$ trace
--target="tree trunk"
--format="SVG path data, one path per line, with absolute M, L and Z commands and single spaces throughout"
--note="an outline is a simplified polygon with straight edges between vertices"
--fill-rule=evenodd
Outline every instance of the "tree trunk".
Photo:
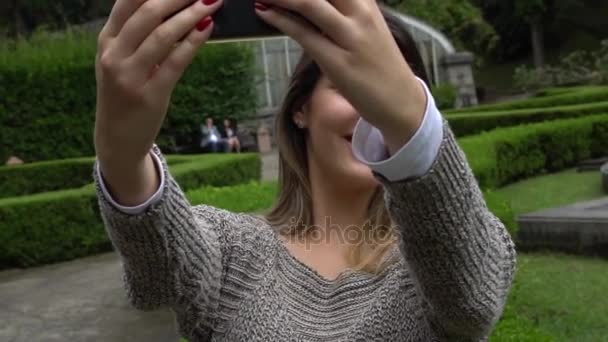
M 542 23 L 540 18 L 532 20 L 531 27 L 531 36 L 532 46 L 534 58 L 534 64 L 535 68 L 540 69 L 544 68 L 544 33 Z

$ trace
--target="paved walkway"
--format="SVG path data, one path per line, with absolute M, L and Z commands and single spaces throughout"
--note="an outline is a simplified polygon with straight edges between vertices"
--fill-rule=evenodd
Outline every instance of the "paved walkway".
M 0 272 L 0 342 L 40 342 L 67 341 L 71 342 L 90 341 L 101 342 L 178 341 L 172 316 L 168 311 L 141 312 L 131 308 L 126 299 L 123 288 L 121 266 L 118 256 L 114 252 L 101 255 L 27 270 L 12 270 Z M 262 156 L 262 179 L 267 180 L 276 179 L 278 172 L 278 163 L 276 153 Z

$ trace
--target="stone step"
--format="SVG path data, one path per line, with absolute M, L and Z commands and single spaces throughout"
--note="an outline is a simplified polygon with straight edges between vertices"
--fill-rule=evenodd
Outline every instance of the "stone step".
M 606 163 L 601 167 L 600 171 L 602 176 L 602 181 L 603 189 L 604 193 L 608 194 L 608 163 Z
M 574 253 L 582 255 L 589 255 L 600 256 L 608 258 L 608 196 L 600 199 L 559 208 L 550 209 L 518 216 L 519 231 L 518 236 L 518 249 L 525 250 L 547 250 Z
M 608 157 L 604 157 L 602 158 L 590 159 L 583 161 L 579 163 L 577 171 L 579 172 L 600 170 L 601 166 L 607 163 L 608 163 Z

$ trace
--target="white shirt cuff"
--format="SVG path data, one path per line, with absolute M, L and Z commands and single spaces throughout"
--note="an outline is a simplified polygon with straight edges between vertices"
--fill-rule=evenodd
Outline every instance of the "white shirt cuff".
M 120 211 L 131 215 L 135 215 L 143 213 L 148 208 L 161 200 L 165 182 L 165 178 L 161 160 L 154 152 L 150 152 L 160 178 L 160 186 L 154 194 L 142 204 L 135 206 L 123 206 L 117 203 L 110 194 L 107 188 L 98 163 L 96 170 L 100 182 L 100 186 L 104 196 L 110 203 L 113 206 Z
M 376 128 L 362 118 L 357 123 L 353 137 L 353 152 L 358 159 L 390 181 L 399 181 L 414 177 L 421 177 L 429 171 L 437 156 L 443 137 L 443 120 L 441 114 L 436 106 L 434 99 L 427 85 L 421 79 L 417 78 L 422 85 L 427 95 L 427 105 L 422 124 L 410 141 L 403 146 L 397 153 L 389 157 L 382 133 Z

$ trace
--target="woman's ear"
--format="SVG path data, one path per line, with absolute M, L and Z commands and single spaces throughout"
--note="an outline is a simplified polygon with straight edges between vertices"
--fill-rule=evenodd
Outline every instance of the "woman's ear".
M 307 123 L 306 116 L 303 110 L 298 110 L 293 116 L 293 117 L 294 122 L 298 128 L 302 129 L 306 127 L 307 127 Z

